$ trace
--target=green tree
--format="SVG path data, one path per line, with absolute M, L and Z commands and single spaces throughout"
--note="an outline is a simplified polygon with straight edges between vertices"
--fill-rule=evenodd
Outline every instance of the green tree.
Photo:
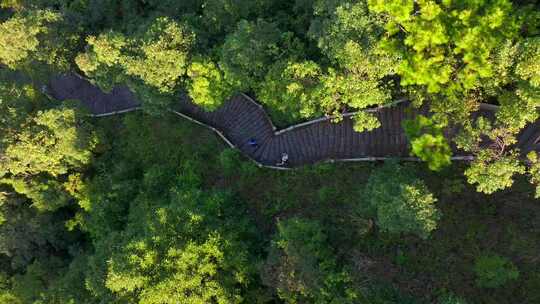
M 274 238 L 262 275 L 264 283 L 275 288 L 279 297 L 287 303 L 354 303 L 358 296 L 350 286 L 351 280 L 347 272 L 340 270 L 335 257 L 327 242 L 327 237 L 318 222 L 294 218 L 278 222 L 278 231 Z
M 127 35 L 112 31 L 107 32 L 97 36 L 90 36 L 86 39 L 88 44 L 86 52 L 79 54 L 75 60 L 81 70 L 90 77 L 94 79 L 99 86 L 106 90 L 111 90 L 115 85 L 126 82 L 138 96 L 142 102 L 152 110 L 152 106 L 159 108 L 169 103 L 171 96 L 185 79 L 195 38 L 193 32 L 187 25 L 178 23 L 166 17 L 159 17 L 139 26 L 135 32 Z
M 513 148 L 517 136 L 524 127 L 538 118 L 537 108 L 540 104 L 540 93 L 535 68 L 540 57 L 537 38 L 520 38 L 518 31 L 525 19 L 516 17 L 521 13 L 528 17 L 527 8 L 514 7 L 509 0 L 489 1 L 460 1 L 456 2 L 369 0 L 370 8 L 376 12 L 383 13 L 387 19 L 386 30 L 389 36 L 380 43 L 389 54 L 400 55 L 403 59 L 398 69 L 402 85 L 412 87 L 409 91 L 414 93 L 416 103 L 420 104 L 429 99 L 434 121 L 442 126 L 450 125 L 462 131 L 454 140 L 458 147 L 473 155 L 475 159 L 465 173 L 470 183 L 476 183 L 479 191 L 490 193 L 511 186 L 513 175 L 525 172 L 518 159 L 519 152 Z M 471 122 L 471 113 L 480 109 L 479 102 L 496 100 L 500 105 L 493 119 L 481 118 Z M 411 145 L 422 153 L 423 146 L 445 146 L 443 137 L 424 136 L 417 138 L 423 142 Z M 434 158 L 442 153 L 423 153 L 422 158 Z M 530 19 L 532 27 L 536 23 Z
M 489 95 L 497 99 L 500 105 L 496 115 L 496 125 L 506 129 L 515 136 L 529 123 L 533 122 L 538 118 L 538 114 L 536 110 L 540 104 L 540 77 L 537 71 L 538 65 L 540 58 L 540 39 L 536 38 L 527 38 L 517 43 L 509 42 L 503 46 L 492 60 L 497 72 L 498 76 L 488 80 L 482 87 Z
M 277 117 L 286 117 L 285 122 L 291 122 L 303 118 L 310 118 L 323 113 L 321 106 L 315 95 L 315 91 L 320 82 L 322 75 L 321 68 L 313 61 L 298 62 L 290 61 L 280 61 L 273 64 L 266 76 L 264 82 L 258 87 L 257 94 L 258 99 L 269 107 L 270 111 L 279 113 Z
M 532 151 L 527 154 L 527 159 L 529 164 L 528 171 L 529 176 L 531 184 L 535 185 L 535 198 L 540 198 L 540 162 L 537 153 L 538 152 Z
M 308 35 L 311 39 L 315 40 L 320 50 L 334 63 L 345 69 L 364 74 L 368 78 L 377 80 L 394 73 L 397 63 L 397 58 L 382 52 L 377 45 L 384 31 L 384 20 L 369 11 L 366 1 L 360 0 L 347 0 L 329 1 L 319 0 L 314 3 L 314 14 Z
M 540 57 L 540 37 L 535 37 L 533 38 L 529 38 L 522 42 L 519 57 L 518 63 L 516 67 L 516 74 L 523 80 L 528 81 L 531 85 L 536 87 L 540 87 L 540 71 L 539 73 L 540 65 L 539 61 Z
M 378 81 L 372 81 L 362 78 L 358 74 L 346 71 L 340 71 L 330 68 L 325 73 L 314 61 L 295 62 L 290 60 L 275 63 L 266 76 L 263 84 L 258 87 L 257 95 L 261 101 L 269 106 L 271 110 L 277 112 L 279 117 L 285 117 L 286 123 L 303 118 L 311 118 L 323 114 L 335 116 L 337 121 L 341 120 L 341 114 L 349 109 L 358 110 L 358 113 L 354 115 L 355 121 L 355 130 L 359 132 L 366 130 L 371 130 L 381 125 L 374 115 L 361 111 L 371 106 L 386 103 L 389 99 L 389 92 L 379 87 Z
M 355 74 L 347 73 L 341 73 L 333 69 L 329 69 L 327 74 L 322 77 L 321 84 L 317 89 L 315 93 L 315 98 L 319 101 L 320 105 L 326 113 L 337 116 L 339 121 L 341 115 L 345 109 L 350 108 L 357 110 L 362 110 L 374 105 L 385 104 L 389 99 L 389 92 L 379 89 L 377 81 L 364 81 Z M 369 131 L 380 126 L 380 123 L 375 116 L 366 112 L 360 111 L 354 116 L 355 122 L 354 129 L 358 132 Z
M 251 282 L 252 266 L 246 244 L 239 237 L 244 221 L 238 221 L 234 224 L 234 219 L 219 219 L 219 215 L 225 207 L 224 197 L 217 194 L 207 195 L 198 190 L 177 189 L 172 194 L 172 202 L 158 202 L 159 207 L 155 209 L 156 199 L 142 196 L 137 199 L 137 206 L 131 207 L 128 226 L 116 235 L 115 240 L 120 241 L 119 248 L 110 258 L 106 272 L 105 286 L 112 291 L 139 303 L 173 303 L 177 302 L 206 303 L 213 300 L 222 303 L 237 303 L 241 301 L 244 293 Z
M 39 176 L 37 177 L 28 179 L 18 178 L 0 179 L 0 183 L 11 186 L 17 193 L 25 196 L 32 201 L 32 205 L 30 205 L 40 211 L 54 211 L 61 207 L 66 206 L 71 199 L 61 183 L 53 179 L 44 178 Z
M 71 202 L 73 198 L 66 190 L 62 180 L 65 175 L 89 165 L 93 157 L 92 153 L 97 143 L 97 136 L 87 123 L 81 119 L 74 109 L 66 108 L 42 110 L 35 114 L 29 114 L 25 120 L 16 120 L 22 124 L 15 129 L 6 129 L 6 137 L 0 138 L 3 150 L 3 156 L 0 162 L 0 185 L 9 186 L 9 191 L 25 196 L 30 200 L 31 206 L 42 212 L 49 211 L 55 211 Z
M 208 110 L 215 110 L 225 102 L 231 96 L 233 92 L 230 84 L 225 81 L 224 76 L 222 72 L 215 63 L 207 59 L 201 60 L 194 60 L 189 67 L 187 74 L 189 78 L 188 93 L 195 104 L 199 105 Z
M 190 53 L 195 37 L 191 30 L 185 25 L 180 24 L 168 18 L 161 17 L 155 19 L 142 33 L 138 33 L 138 38 L 135 43 L 137 47 L 133 56 L 127 56 L 122 64 L 127 74 L 138 77 L 143 80 L 144 83 L 157 89 L 162 93 L 173 93 L 181 78 L 185 74 L 188 66 Z
M 103 33 L 98 36 L 88 36 L 86 39 L 87 43 L 86 52 L 78 55 L 75 60 L 78 66 L 86 75 L 94 80 L 100 88 L 106 91 L 111 91 L 116 84 L 122 82 L 125 77 L 122 73 L 121 67 L 125 59 L 124 56 L 128 42 L 127 38 L 122 34 L 111 31 Z
M 43 50 L 43 45 L 49 37 L 50 29 L 51 24 L 59 21 L 61 16 L 53 11 L 45 10 L 40 11 L 33 11 L 26 15 L 17 14 L 0 24 L 0 32 L 3 32 L 0 36 L 0 63 L 4 64 L 13 70 L 35 59 L 46 59 Z
M 320 103 L 325 113 L 338 115 L 345 109 L 349 110 L 360 111 L 355 117 L 355 130 L 359 132 L 371 130 L 380 126 L 376 117 L 361 111 L 375 105 L 383 105 L 389 102 L 390 94 L 386 86 L 388 77 L 394 74 L 398 57 L 381 52 L 377 44 L 383 32 L 383 23 L 381 19 L 371 14 L 368 9 L 365 1 L 352 1 L 348 0 L 332 1 L 321 1 L 314 2 L 314 15 L 309 32 L 309 37 L 314 40 L 333 65 L 322 78 L 318 93 L 314 98 Z
M 47 284 L 46 289 L 36 290 L 39 294 L 39 300 L 34 303 L 95 303 L 100 300 L 109 301 L 105 298 L 97 299 L 91 295 L 86 286 L 85 278 L 84 274 L 88 267 L 87 260 L 87 255 L 80 250 L 71 252 L 75 255 L 68 265 L 46 265 L 45 271 L 49 273 L 54 273 L 54 277 L 50 276 L 44 278 Z M 51 269 L 51 266 L 56 267 Z M 20 286 L 24 288 L 26 286 Z
M 513 175 L 525 173 L 525 168 L 519 159 L 519 153 L 510 146 L 516 142 L 514 134 L 507 127 L 494 125 L 486 118 L 480 117 L 473 123 L 467 123 L 455 139 L 457 147 L 473 154 L 474 159 L 464 173 L 469 183 L 476 184 L 477 191 L 489 194 L 510 187 L 513 183 Z M 489 141 L 489 145 L 485 144 L 486 137 Z
M 31 84 L 29 84 L 23 80 L 18 80 L 17 73 L 5 70 L 0 70 L 0 128 L 2 131 L 0 135 L 0 151 L 5 150 L 5 145 L 9 144 L 20 130 L 21 125 L 25 122 L 28 116 L 32 111 L 36 107 L 41 103 L 40 95 Z
M 46 285 L 51 277 L 51 273 L 47 273 L 47 269 L 39 262 L 34 262 L 27 267 L 25 273 L 22 275 L 17 275 L 13 277 L 13 292 L 21 299 L 23 303 L 36 303 L 40 296 L 40 292 L 46 289 Z
M 364 191 L 364 196 L 368 201 L 375 213 L 377 218 L 377 223 L 382 230 L 392 233 L 412 233 L 417 235 L 422 238 L 427 239 L 432 231 L 437 228 L 437 223 L 441 216 L 435 205 L 436 199 L 423 182 L 415 177 L 412 172 L 394 162 L 389 162 L 373 173 L 370 177 Z
M 263 1 L 230 0 L 229 0 L 205 0 L 202 6 L 203 7 L 202 16 L 210 34 L 217 39 L 225 33 L 230 33 L 234 31 L 239 21 L 243 19 L 248 20 L 250 16 L 261 13 L 261 5 Z
M 8 145 L 0 162 L 0 174 L 9 173 L 14 176 L 21 175 L 33 175 L 44 173 L 55 177 L 67 173 L 74 168 L 79 168 L 88 164 L 92 158 L 92 151 L 97 143 L 96 135 L 74 110 L 67 108 L 52 109 L 38 112 L 35 116 L 30 118 L 13 142 Z
M 286 51 L 281 48 L 282 40 L 282 34 L 275 23 L 268 22 L 262 19 L 260 19 L 255 22 L 243 20 L 239 22 L 235 31 L 227 35 L 224 44 L 220 50 L 220 60 L 219 64 L 225 74 L 225 78 L 227 82 L 231 83 L 236 90 L 240 91 L 255 87 L 263 78 L 272 63 L 282 55 Z
M 524 128 L 526 124 L 534 122 L 539 116 L 536 110 L 540 105 L 540 63 L 540 37 L 526 39 L 518 45 L 517 61 L 514 68 L 513 83 L 506 84 L 516 87 L 514 91 L 507 91 L 503 89 L 498 98 L 500 107 L 497 113 L 497 118 L 501 125 L 505 126 L 511 133 L 518 134 L 520 130 Z
M 498 100 L 500 105 L 495 115 L 495 120 L 491 121 L 481 118 L 476 121 L 474 128 L 467 124 L 464 129 L 466 134 L 458 139 L 457 144 L 467 150 L 473 152 L 477 158 L 466 172 L 469 182 L 478 184 L 477 190 L 488 193 L 509 187 L 513 184 L 512 177 L 516 174 L 521 174 L 525 172 L 525 168 L 518 158 L 519 152 L 511 146 L 517 142 L 517 137 L 522 129 L 528 124 L 538 119 L 537 109 L 540 104 L 540 78 L 536 68 L 540 59 L 540 40 L 533 38 L 527 38 L 511 48 L 506 46 L 501 51 L 502 55 L 496 58 L 497 66 L 503 77 L 499 77 L 500 82 L 493 84 L 488 83 L 487 87 Z M 492 143 L 488 148 L 482 147 L 482 139 L 487 137 Z M 535 168 L 534 161 L 532 161 L 530 172 L 534 184 Z M 469 143 L 463 145 L 468 139 Z
M 186 125 L 179 124 L 175 117 L 158 119 L 140 115 L 133 115 L 125 117 L 125 129 L 121 138 L 111 143 L 115 148 L 112 153 L 97 161 L 98 174 L 89 181 L 84 192 L 88 193 L 88 205 L 82 213 L 80 227 L 91 236 L 95 250 L 88 258 L 84 273 L 86 289 L 98 300 L 112 302 L 122 299 L 131 303 L 174 303 L 178 302 L 205 303 L 215 301 L 221 303 L 251 302 L 250 292 L 256 289 L 253 268 L 257 260 L 251 247 L 255 235 L 241 205 L 230 194 L 202 188 L 203 160 L 198 161 L 195 153 L 189 152 L 196 147 L 181 144 L 185 139 Z
M 73 199 L 65 189 L 62 178 L 68 173 L 88 165 L 92 155 L 91 151 L 96 143 L 96 135 L 74 110 L 64 106 L 50 109 L 50 101 L 37 91 L 24 74 L 5 70 L 0 71 L 0 127 L 2 131 L 0 135 L 0 222 L 0 262 L 3 270 L 10 275 L 8 286 L 0 288 L 0 298 L 7 303 L 31 303 L 40 299 L 41 295 L 49 287 L 48 282 L 54 280 L 57 268 L 64 266 L 66 253 L 69 246 L 77 247 L 76 233 L 66 231 L 65 224 L 67 217 L 64 209 Z M 45 261 L 47 266 L 38 262 Z
M 518 26 L 511 2 L 507 0 L 489 1 L 444 1 L 440 3 L 434 1 L 390 0 L 369 0 L 369 5 L 372 10 L 379 13 L 384 13 L 387 18 L 386 30 L 388 35 L 382 42 L 383 48 L 392 54 L 399 55 L 403 59 L 397 71 L 401 78 L 401 85 L 406 86 L 414 85 L 424 87 L 428 93 L 443 95 L 441 99 L 433 99 L 432 109 L 437 113 L 453 116 L 459 120 L 467 119 L 472 108 L 461 104 L 469 91 L 478 87 L 480 80 L 493 76 L 493 68 L 490 64 L 490 57 L 498 46 L 518 35 Z
M 442 127 L 438 125 L 431 119 L 423 115 L 419 115 L 412 120 L 405 120 L 403 123 L 403 127 L 408 138 L 411 144 L 412 154 L 427 162 L 428 167 L 432 170 L 439 170 L 444 167 L 450 165 L 452 151 L 444 135 Z
M 470 167 L 465 170 L 465 175 L 469 183 L 477 185 L 476 186 L 477 191 L 490 194 L 496 191 L 505 189 L 513 185 L 513 175 L 526 173 L 525 167 L 520 162 L 516 153 L 511 153 L 500 156 L 498 155 L 494 155 L 494 152 L 490 150 L 482 150 L 477 154 L 475 158 L 471 163 Z
M 23 304 L 22 300 L 11 292 L 8 288 L 4 289 L 0 289 L 0 303 Z
M 441 304 L 468 304 L 466 303 L 468 302 L 463 299 L 452 294 L 449 294 L 445 295 L 440 298 L 438 303 Z
M 519 272 L 515 265 L 508 259 L 497 255 L 482 255 L 475 260 L 474 271 L 476 275 L 476 283 L 479 287 L 486 288 L 497 288 L 502 286 L 511 281 L 516 280 L 519 276 Z
M 9 262 L 3 270 L 11 274 L 24 272 L 27 266 L 37 260 L 47 261 L 51 258 L 51 254 L 58 253 L 66 249 L 71 245 L 76 246 L 76 233 L 67 232 L 64 225 L 65 216 L 60 213 L 45 212 L 36 210 L 36 208 L 30 208 L 32 201 L 12 191 L 6 191 L 5 186 L 2 186 L 2 191 L 6 192 L 6 197 L 0 207 L 0 212 L 5 218 L 4 222 L 0 224 L 0 257 L 4 258 L 7 257 Z

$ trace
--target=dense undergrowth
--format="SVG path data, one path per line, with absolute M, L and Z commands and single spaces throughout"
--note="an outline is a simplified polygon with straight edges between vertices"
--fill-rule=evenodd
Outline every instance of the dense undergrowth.
M 367 181 L 382 165 L 374 163 L 337 164 L 320 164 L 291 171 L 275 171 L 259 168 L 222 144 L 211 132 L 170 115 L 158 119 L 139 113 L 96 120 L 96 128 L 100 130 L 101 144 L 96 160 L 81 178 L 76 197 L 72 203 L 55 212 L 37 212 L 31 221 L 52 219 L 57 225 L 38 235 L 15 228 L 34 224 L 17 222 L 17 218 L 8 218 L 0 228 L 4 240 L 8 237 L 18 241 L 9 260 L 3 259 L 4 275 L 9 275 L 30 261 L 26 270 L 3 283 L 3 298 L 6 303 L 68 303 L 121 302 L 163 303 L 190 293 L 190 300 L 202 303 L 219 299 L 228 302 L 266 303 L 273 299 L 327 303 L 341 295 L 340 303 L 458 303 L 460 298 L 467 303 L 533 303 L 539 299 L 538 256 L 540 207 L 530 196 L 535 190 L 525 182 L 518 181 L 512 189 L 490 196 L 477 193 L 461 176 L 462 164 L 457 163 L 439 174 L 428 171 L 424 164 L 401 163 L 403 170 L 412 171 L 423 180 L 438 199 L 436 206 L 442 215 L 437 228 L 426 240 L 409 233 L 388 233 L 382 230 L 364 192 Z M 517 278 L 506 280 L 497 289 L 479 286 L 478 259 L 494 256 L 507 260 L 519 273 Z M 488 262 L 484 272 L 494 272 L 497 279 L 506 275 Z M 21 207 L 4 205 L 4 210 Z M 492 282 L 489 273 L 486 280 Z
M 0 304 L 157 303 L 284 303 L 463 304 L 540 303 L 540 207 L 533 197 L 540 196 L 540 163 L 533 140 L 538 129 L 524 130 L 539 118 L 540 92 L 540 10 L 536 0 L 479 0 L 431 1 L 395 0 L 199 0 L 175 1 L 75 0 L 0 0 Z M 431 114 L 404 123 L 412 153 L 426 163 L 323 163 L 287 171 L 264 170 L 223 145 L 214 134 L 165 111 L 184 92 L 210 112 L 240 91 L 251 94 L 266 107 L 278 127 L 317 117 L 355 111 L 355 131 L 364 132 L 381 126 L 375 116 L 359 110 L 388 104 L 396 98 L 407 97 L 413 107 L 425 107 Z M 105 91 L 126 84 L 142 104 L 142 112 L 98 119 L 90 118 L 77 101 L 60 102 L 45 95 L 44 85 L 54 74 L 78 72 Z M 449 162 L 453 147 L 476 157 L 472 162 Z M 482 102 L 499 106 L 496 114 L 478 117 L 473 115 Z M 460 132 L 452 138 L 444 136 L 449 127 Z

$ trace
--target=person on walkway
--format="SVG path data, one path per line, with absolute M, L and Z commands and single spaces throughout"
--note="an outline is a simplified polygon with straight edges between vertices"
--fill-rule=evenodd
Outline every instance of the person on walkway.
M 283 152 L 281 156 L 281 162 L 277 163 L 277 166 L 283 166 L 287 164 L 288 160 L 288 154 L 284 152 Z
M 258 146 L 258 144 L 255 138 L 250 138 L 248 141 L 248 145 L 253 148 L 257 148 Z

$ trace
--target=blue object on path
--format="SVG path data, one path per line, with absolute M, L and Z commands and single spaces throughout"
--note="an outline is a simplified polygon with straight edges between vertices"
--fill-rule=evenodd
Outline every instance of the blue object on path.
M 257 141 L 253 138 L 251 138 L 248 140 L 248 144 L 252 147 L 257 147 L 258 145 Z

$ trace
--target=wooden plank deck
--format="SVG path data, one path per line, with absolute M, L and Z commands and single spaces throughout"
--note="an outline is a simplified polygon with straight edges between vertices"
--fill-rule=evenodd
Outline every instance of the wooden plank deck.
M 331 159 L 335 160 L 374 157 L 408 157 L 409 145 L 401 125 L 402 121 L 413 114 L 406 114 L 407 102 L 402 102 L 393 106 L 379 109 L 375 114 L 380 119 L 382 126 L 372 131 L 359 133 L 353 130 L 354 121 L 346 116 L 340 123 L 331 123 L 328 119 L 320 120 L 310 124 L 303 124 L 283 132 L 275 131 L 271 122 L 264 109 L 244 95 L 240 94 L 233 97 L 220 108 L 213 112 L 204 111 L 184 96 L 177 103 L 172 110 L 177 111 L 220 131 L 227 139 L 243 153 L 262 165 L 274 166 L 280 161 L 282 153 L 287 153 L 289 157 L 288 167 L 295 167 Z M 140 104 L 133 93 L 125 86 L 116 87 L 109 93 L 104 92 L 81 77 L 70 74 L 55 77 L 51 79 L 48 90 L 50 95 L 59 100 L 79 100 L 95 117 L 119 113 L 139 108 Z M 518 147 L 523 151 L 538 150 L 540 123 L 537 122 L 528 126 L 520 135 Z M 255 148 L 247 144 L 250 138 L 256 139 L 259 146 Z

